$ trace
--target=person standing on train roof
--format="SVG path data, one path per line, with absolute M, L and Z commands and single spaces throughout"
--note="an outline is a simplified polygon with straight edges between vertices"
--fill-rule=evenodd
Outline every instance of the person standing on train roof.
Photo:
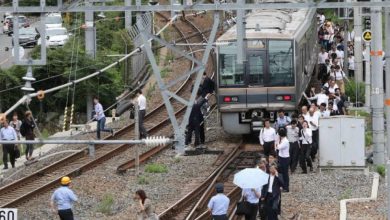
M 268 160 L 269 155 L 274 155 L 275 157 L 275 142 L 277 137 L 275 129 L 270 126 L 270 121 L 269 119 L 265 119 L 264 122 L 264 128 L 261 129 L 259 135 L 259 140 L 261 145 L 263 146 L 264 154 Z
M 228 220 L 227 213 L 229 206 L 230 200 L 224 193 L 224 187 L 222 183 L 217 183 L 215 187 L 217 194 L 211 198 L 207 206 L 208 207 L 208 211 L 211 212 L 212 216 L 212 220 Z
M 97 123 L 97 139 L 100 139 L 100 132 L 110 132 L 113 137 L 114 135 L 113 129 L 111 129 L 105 128 L 106 118 L 103 108 L 99 101 L 99 99 L 98 97 L 94 97 L 93 101 L 94 103 L 94 111 L 95 113 L 94 118 L 96 119 Z
M 61 187 L 55 190 L 53 194 L 52 195 L 50 204 L 53 211 L 53 212 L 58 213 L 59 216 L 61 220 L 72 220 L 74 219 L 73 215 L 72 208 L 74 202 L 77 202 L 78 199 L 74 192 L 70 189 L 71 179 L 67 176 L 65 176 L 61 178 Z M 57 208 L 55 207 L 57 204 Z
M 274 125 L 276 131 L 277 131 L 281 128 L 285 128 L 291 121 L 290 117 L 286 116 L 284 111 L 285 110 L 282 109 L 278 110 L 278 116 L 276 121 Z

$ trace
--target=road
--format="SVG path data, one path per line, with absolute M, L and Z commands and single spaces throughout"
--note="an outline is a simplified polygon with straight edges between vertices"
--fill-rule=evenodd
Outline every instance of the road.
M 12 49 L 12 37 L 10 37 L 7 35 L 3 34 L 3 26 L 1 22 L 0 29 L 0 68 L 3 69 L 7 69 L 14 65 L 13 62 L 12 52 L 11 47 Z M 27 55 L 32 49 L 33 48 L 26 48 L 25 50 L 25 54 L 27 54 L 24 57 L 25 59 Z M 3 21 L 3 17 L 4 13 L 0 13 L 0 20 Z M 7 47 L 11 49 L 9 51 L 5 51 L 6 46 Z M 30 25 L 34 27 L 38 24 L 34 23 Z

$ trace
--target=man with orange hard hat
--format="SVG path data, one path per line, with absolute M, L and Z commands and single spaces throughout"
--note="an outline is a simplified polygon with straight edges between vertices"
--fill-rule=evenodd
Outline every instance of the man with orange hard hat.
M 61 178 L 61 187 L 55 190 L 51 198 L 51 207 L 53 211 L 53 212 L 57 212 L 61 220 L 72 220 L 74 219 L 73 215 L 72 208 L 73 203 L 77 201 L 77 197 L 74 193 L 70 188 L 71 179 L 67 176 L 65 176 Z M 57 209 L 56 210 L 55 205 L 57 205 Z

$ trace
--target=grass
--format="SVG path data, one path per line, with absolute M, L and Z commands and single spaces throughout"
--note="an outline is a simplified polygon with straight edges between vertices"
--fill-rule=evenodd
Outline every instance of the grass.
M 153 164 L 155 163 L 146 165 L 145 170 L 145 172 L 150 173 L 167 173 L 168 171 L 168 169 L 166 165 L 160 164 Z
M 180 163 L 181 162 L 181 158 L 177 157 L 175 158 L 174 159 L 174 163 Z
M 385 165 L 378 165 L 375 167 L 376 171 L 380 176 L 385 177 L 386 173 L 386 169 Z
M 141 176 L 138 177 L 137 182 L 139 185 L 148 185 L 149 183 L 149 178 L 146 176 L 141 175 Z
M 352 190 L 351 188 L 347 188 L 339 197 L 338 199 L 340 200 L 347 199 L 351 198 L 352 194 Z
M 165 63 L 168 64 L 168 63 L 173 61 L 175 57 L 172 52 L 168 52 L 168 53 L 165 57 Z
M 103 198 L 98 205 L 97 210 L 97 211 L 102 213 L 106 215 L 108 215 L 112 214 L 112 207 L 114 203 L 114 199 L 113 195 L 109 194 L 105 194 Z
M 172 71 L 172 69 L 168 67 L 164 67 L 160 72 L 161 76 L 163 79 L 167 77 L 169 73 L 173 72 Z

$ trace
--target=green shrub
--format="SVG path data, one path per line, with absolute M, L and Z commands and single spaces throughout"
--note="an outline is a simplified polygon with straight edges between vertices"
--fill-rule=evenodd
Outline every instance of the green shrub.
M 139 185 L 148 185 L 149 183 L 148 177 L 142 175 L 138 177 L 137 182 Z
M 357 96 L 358 97 L 357 100 L 359 102 L 364 103 L 365 91 L 365 87 L 364 83 L 360 82 L 360 83 L 355 82 L 352 78 L 351 80 L 345 83 L 345 95 L 350 98 L 351 103 L 355 103 L 356 101 L 356 91 L 358 91 Z
M 376 172 L 383 177 L 385 177 L 386 173 L 386 167 L 383 165 L 377 165 L 376 168 Z
M 160 164 L 147 164 L 145 168 L 145 172 L 150 173 L 167 173 L 168 171 L 168 167 L 167 169 L 166 165 Z
M 108 215 L 112 214 L 112 207 L 114 203 L 114 200 L 113 195 L 109 194 L 105 195 L 98 205 L 97 210 L 97 211 L 102 213 Z
M 371 146 L 372 144 L 372 139 L 373 139 L 372 135 L 372 131 L 366 131 L 365 134 L 365 145 L 367 146 Z

